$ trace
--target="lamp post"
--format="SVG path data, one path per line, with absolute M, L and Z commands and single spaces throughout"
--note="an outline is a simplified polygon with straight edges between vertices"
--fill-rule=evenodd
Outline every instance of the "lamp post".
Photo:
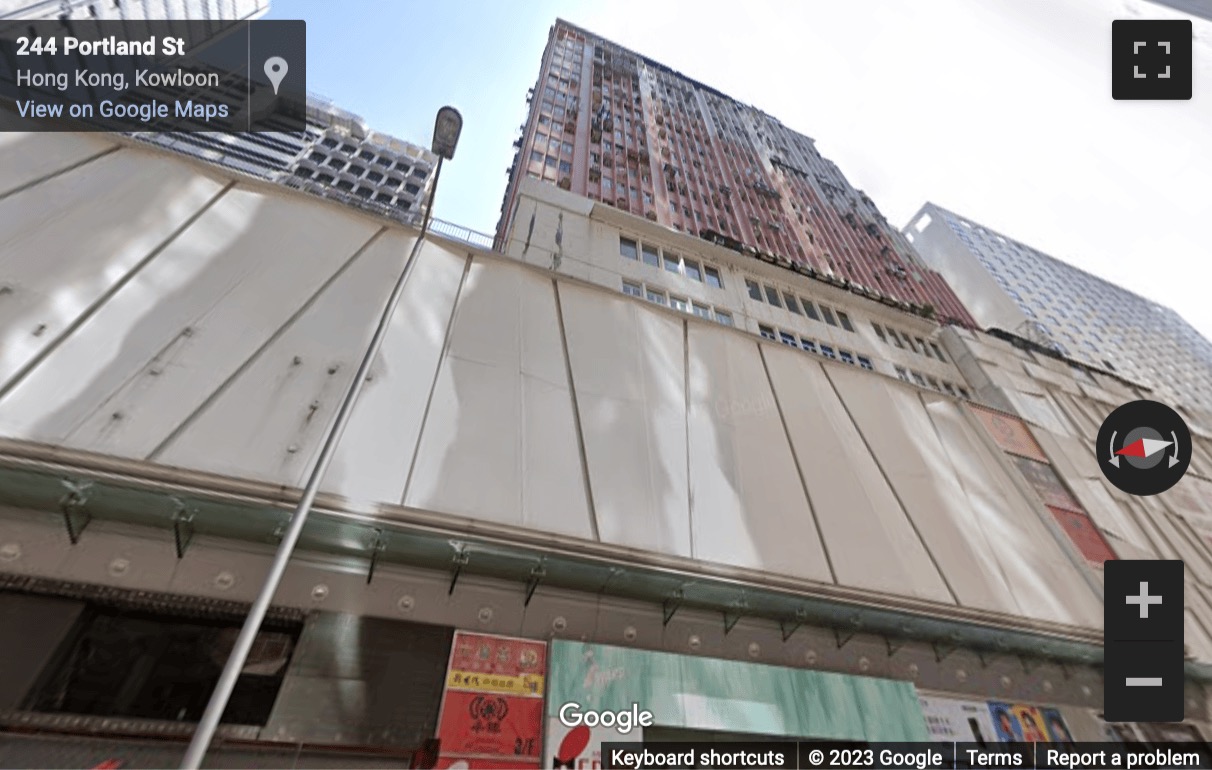
M 290 559 L 326 472 L 372 364 L 378 353 L 399 303 L 407 279 L 427 233 L 443 161 L 452 158 L 461 132 L 463 118 L 456 109 L 446 106 L 437 112 L 431 150 L 438 155 L 438 163 L 420 231 L 398 277 L 360 364 L 323 439 L 322 447 L 262 587 L 251 608 L 182 761 L 181 770 L 198 770 L 207 751 Z

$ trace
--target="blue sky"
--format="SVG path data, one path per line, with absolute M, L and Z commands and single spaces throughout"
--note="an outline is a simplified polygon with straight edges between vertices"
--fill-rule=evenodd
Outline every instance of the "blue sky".
M 814 139 L 855 185 L 869 193 L 893 225 L 902 227 L 927 199 L 1174 308 L 1212 339 L 1212 310 L 1205 288 L 1211 278 L 1205 221 L 1211 217 L 1212 157 L 1205 144 L 1212 131 L 1212 24 L 1196 19 L 1195 98 L 1188 102 L 1114 102 L 1110 97 L 1110 22 L 1117 18 L 1178 18 L 1173 11 L 1139 0 L 757 0 L 601 0 L 428 0 L 272 0 L 271 18 L 300 18 L 308 21 L 308 88 L 363 116 L 374 129 L 427 146 L 436 110 L 445 103 L 459 107 L 466 121 L 457 157 L 444 170 L 435 216 L 489 233 L 495 228 L 518 127 L 525 118 L 525 93 L 535 82 L 549 27 L 558 15 L 762 109 Z

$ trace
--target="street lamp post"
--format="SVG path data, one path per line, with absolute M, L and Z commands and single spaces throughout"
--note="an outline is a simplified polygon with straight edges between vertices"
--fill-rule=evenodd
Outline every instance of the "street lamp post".
M 443 161 L 452 158 L 461 132 L 462 116 L 453 107 L 442 107 L 437 114 L 432 144 L 432 151 L 439 157 L 420 232 L 398 277 L 360 364 L 324 437 L 321 450 L 262 587 L 251 608 L 182 761 L 181 770 L 198 770 L 215 733 L 299 538 L 320 486 L 374 360 L 377 356 L 399 303 L 408 277 L 428 231 Z

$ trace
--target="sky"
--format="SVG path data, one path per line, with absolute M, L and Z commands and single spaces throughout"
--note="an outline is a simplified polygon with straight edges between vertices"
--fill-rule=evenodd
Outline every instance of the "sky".
M 771 114 L 791 128 L 812 137 L 855 186 L 867 192 L 894 226 L 903 227 L 928 200 L 1174 309 L 1212 340 L 1211 268 L 1208 232 L 1212 209 L 1212 23 L 1195 18 L 1194 93 L 1192 101 L 1114 101 L 1110 95 L 1111 21 L 1118 18 L 1184 18 L 1173 10 L 1141 0 L 752 0 L 660 0 L 453 0 L 423 3 L 412 0 L 273 0 L 269 17 L 308 21 L 308 87 L 363 117 L 376 130 L 428 146 L 437 109 L 446 103 L 461 109 L 465 122 L 457 154 L 444 168 L 434 216 L 487 233 L 495 231 L 509 167 L 551 25 L 559 16 Z

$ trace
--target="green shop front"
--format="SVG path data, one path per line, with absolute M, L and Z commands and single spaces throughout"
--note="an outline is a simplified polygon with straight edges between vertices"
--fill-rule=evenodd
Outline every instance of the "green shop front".
M 546 700 L 545 767 L 600 768 L 600 744 L 607 741 L 672 740 L 704 741 L 813 739 L 866 742 L 930 740 L 914 684 L 907 682 L 577 642 L 554 640 L 550 646 Z M 634 712 L 636 708 L 652 713 L 652 725 L 624 733 L 616 727 L 570 725 L 561 719 L 561 708 L 572 722 L 576 713 Z

